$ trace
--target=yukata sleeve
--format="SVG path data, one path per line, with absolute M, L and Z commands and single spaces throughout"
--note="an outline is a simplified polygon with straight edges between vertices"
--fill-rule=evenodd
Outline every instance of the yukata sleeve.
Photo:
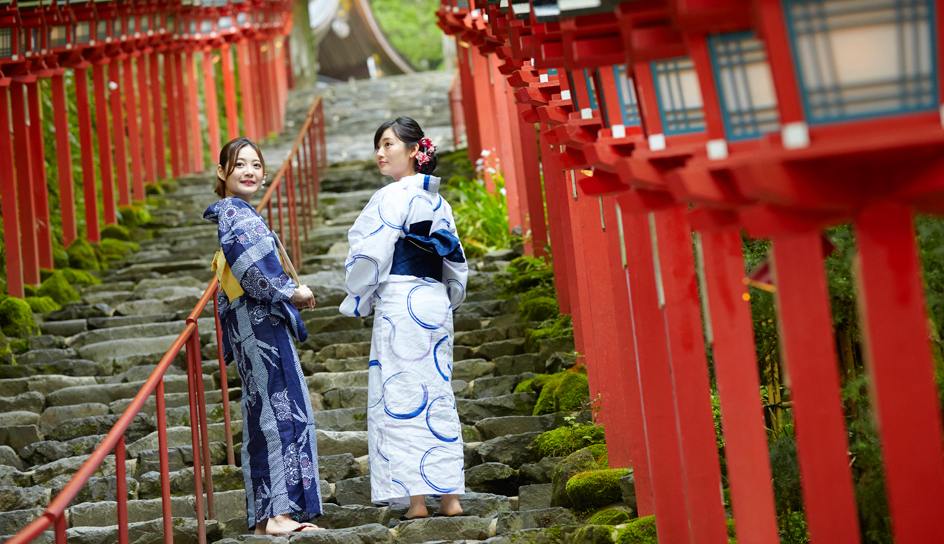
M 387 280 L 390 273 L 395 245 L 399 239 L 409 207 L 405 191 L 402 187 L 389 186 L 376 192 L 356 220 L 348 234 L 350 248 L 346 262 L 345 288 L 347 296 L 338 309 L 343 315 L 362 317 L 371 314 L 374 300 L 378 297 L 376 290 Z
M 233 275 L 240 284 L 245 294 L 256 300 L 273 304 L 290 300 L 297 286 L 286 274 L 279 259 L 276 244 L 265 222 L 247 203 L 234 198 L 219 212 L 219 233 L 222 250 Z
M 464 301 L 466 297 L 466 289 L 468 278 L 468 265 L 455 224 L 455 221 L 452 213 L 451 206 L 446 203 L 447 208 L 445 214 L 448 222 L 447 230 L 459 240 L 459 249 L 462 255 L 461 260 L 451 260 L 447 258 L 443 258 L 443 282 L 447 288 L 447 293 L 453 310 L 456 310 Z

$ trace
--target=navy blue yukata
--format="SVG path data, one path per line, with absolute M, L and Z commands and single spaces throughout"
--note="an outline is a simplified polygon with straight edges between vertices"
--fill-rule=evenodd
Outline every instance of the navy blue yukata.
M 218 298 L 225 362 L 235 362 L 242 383 L 241 405 L 243 420 L 242 463 L 246 494 L 248 525 L 251 530 L 258 522 L 277 515 L 287 514 L 297 521 L 306 521 L 322 514 L 315 426 L 309 394 L 293 340 L 305 341 L 307 332 L 298 312 L 289 301 L 297 286 L 286 274 L 279 259 L 275 240 L 264 220 L 249 204 L 239 198 L 229 197 L 209 206 L 203 218 L 218 224 L 219 239 L 226 261 L 245 294 L 232 301 L 221 289 Z

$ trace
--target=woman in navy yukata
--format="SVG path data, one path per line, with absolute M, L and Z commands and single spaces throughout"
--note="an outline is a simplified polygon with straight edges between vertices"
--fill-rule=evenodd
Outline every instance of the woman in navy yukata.
M 235 361 L 242 384 L 243 435 L 241 457 L 246 494 L 248 525 L 258 535 L 319 530 L 307 521 L 322 514 L 315 427 L 310 397 L 293 341 L 305 341 L 307 333 L 297 309 L 313 303 L 313 296 L 308 286 L 299 286 L 287 275 L 279 258 L 276 241 L 264 220 L 248 202 L 263 185 L 265 176 L 264 163 L 259 148 L 247 138 L 238 138 L 226 144 L 221 151 L 215 192 L 222 199 L 205 210 L 204 219 L 217 223 L 221 248 L 213 264 L 221 283 L 218 299 L 225 362 Z
M 437 164 L 434 146 L 413 119 L 401 117 L 383 124 L 374 135 L 375 157 L 381 173 L 396 180 L 375 193 L 350 230 L 345 287 L 348 294 L 339 310 L 347 316 L 365 316 L 375 311 L 369 362 L 368 407 L 368 438 L 372 502 L 376 503 L 410 505 L 401 520 L 427 517 L 426 495 L 442 496 L 438 516 L 462 515 L 459 496 L 464 493 L 464 459 L 461 429 L 452 388 L 453 312 L 464 301 L 468 269 L 449 203 L 439 195 L 440 179 L 431 175 Z

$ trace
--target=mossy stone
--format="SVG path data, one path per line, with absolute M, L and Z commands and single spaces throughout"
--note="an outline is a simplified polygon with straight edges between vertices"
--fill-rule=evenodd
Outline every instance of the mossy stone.
M 6 336 L 25 337 L 34 334 L 37 328 L 30 305 L 24 300 L 12 297 L 9 297 L 0 302 L 0 329 Z
M 53 261 L 55 269 L 61 269 L 69 267 L 69 256 L 65 249 L 61 248 L 53 248 Z
M 101 266 L 95 250 L 89 242 L 80 238 L 76 238 L 69 246 L 66 250 L 68 254 L 70 267 L 75 269 L 86 270 L 100 270 Z
M 56 273 L 56 269 L 51 269 L 41 268 L 40 271 L 40 276 L 41 282 L 45 282 L 51 276 Z
M 137 244 L 116 239 L 108 238 L 107 239 L 103 239 L 99 246 L 104 256 L 108 260 L 112 260 L 123 257 L 126 254 L 132 251 L 136 251 L 138 247 Z
M 145 183 L 145 189 L 146 195 L 151 196 L 157 196 L 165 194 L 163 190 L 158 184 L 154 183 Z
M 48 296 L 43 296 L 39 297 L 28 297 L 25 299 L 34 313 L 45 314 L 61 309 L 61 305 L 56 302 L 55 300 Z
M 14 362 L 12 350 L 12 346 L 4 333 L 0 332 L 0 363 L 8 364 L 12 364 Z
M 552 475 L 551 488 L 551 506 L 571 507 L 573 504 L 567 492 L 567 484 L 571 477 L 578 473 L 591 470 L 595 470 L 599 468 L 593 456 L 590 451 L 585 448 L 569 455 L 556 466 Z
M 76 290 L 72 288 L 65 275 L 61 272 L 57 272 L 43 282 L 37 292 L 37 296 L 42 297 L 49 297 L 60 305 L 80 300 L 80 296 Z
M 149 222 L 153 219 L 150 214 L 143 206 L 137 205 L 133 205 L 129 206 L 118 206 L 119 218 L 119 224 L 129 228 L 140 226 Z
M 624 528 L 619 531 L 617 542 L 619 544 L 658 544 L 655 515 L 643 517 L 631 522 Z
M 589 518 L 588 523 L 598 525 L 619 525 L 629 522 L 632 518 L 628 512 L 614 508 L 606 508 L 595 513 Z
M 25 297 L 33 297 L 37 296 L 37 287 L 29 284 L 24 284 L 23 288 Z
M 622 497 L 622 491 L 619 479 L 631 472 L 627 469 L 600 469 L 581 472 L 572 476 L 568 481 L 566 485 L 567 494 L 576 509 L 588 510 L 619 502 Z
M 541 434 L 534 440 L 532 447 L 537 454 L 542 457 L 553 457 L 566 456 L 590 446 L 605 444 L 604 426 L 584 425 L 560 427 Z M 605 445 L 601 451 L 593 449 L 589 450 L 595 459 L 606 454 Z
M 516 393 L 527 393 L 532 392 L 532 386 L 534 379 L 529 379 L 521 382 L 516 386 L 513 392 Z
M 573 533 L 566 538 L 565 542 L 577 544 L 615 544 L 614 536 L 615 532 L 614 527 L 601 524 L 593 524 L 580 527 Z
M 114 239 L 124 241 L 130 241 L 131 237 L 130 230 L 124 226 L 116 224 L 109 224 L 101 232 L 101 239 Z
M 578 365 L 564 372 L 551 376 L 542 382 L 535 378 L 534 387 L 540 387 L 540 393 L 532 413 L 536 416 L 560 412 L 571 412 L 580 410 L 589 400 L 589 386 L 584 365 Z
M 101 284 L 101 280 L 84 270 L 80 270 L 69 268 L 65 268 L 60 271 L 65 275 L 68 282 L 72 285 L 80 285 L 85 286 Z
M 543 321 L 555 317 L 559 312 L 559 308 L 558 301 L 552 297 L 544 296 L 541 296 L 527 300 L 523 300 L 519 307 L 522 322 L 539 321 Z

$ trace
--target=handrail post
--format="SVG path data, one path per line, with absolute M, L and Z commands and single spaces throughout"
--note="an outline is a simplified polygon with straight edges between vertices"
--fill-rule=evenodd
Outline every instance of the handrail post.
M 118 540 L 119 544 L 129 544 L 128 525 L 127 484 L 125 459 L 126 455 L 125 448 L 125 437 L 123 434 L 119 439 L 115 447 L 116 479 L 116 493 L 118 525 Z
M 205 515 L 203 505 L 203 484 L 201 470 L 201 453 L 199 431 L 199 415 L 196 380 L 198 379 L 194 354 L 194 349 L 192 340 L 193 330 L 186 346 L 186 356 L 188 372 L 188 390 L 190 413 L 190 423 L 192 442 L 192 448 L 195 494 L 195 506 L 198 529 L 199 544 L 206 544 L 205 521 Z M 198 377 L 202 380 L 202 371 Z
M 195 383 L 197 388 L 197 398 L 204 471 L 204 479 L 206 483 L 207 503 L 207 511 L 208 519 L 216 519 L 213 494 L 212 461 L 210 454 L 207 411 L 202 369 L 202 358 L 200 352 L 200 343 L 198 325 L 194 319 L 194 330 L 191 340 L 194 352 Z
M 164 533 L 164 544 L 173 544 L 173 533 L 169 475 L 169 458 L 167 432 L 165 400 L 164 391 L 164 381 L 163 376 L 158 382 L 155 390 L 158 438 L 159 448 L 158 447 L 161 486 L 163 523 Z
M 215 294 L 213 298 L 214 310 L 214 315 L 216 327 L 216 333 L 220 371 L 221 389 L 225 430 L 227 454 L 227 464 L 231 466 L 235 466 L 233 437 L 232 436 L 230 407 L 229 402 L 228 382 L 226 366 L 224 359 L 222 335 L 222 326 L 219 318 L 218 303 L 218 298 Z M 219 291 L 219 285 L 216 289 L 217 295 Z
M 278 215 L 279 235 L 281 239 L 285 237 L 284 219 L 283 190 L 284 185 L 281 180 L 278 180 L 278 184 L 276 188 L 278 211 Z
M 61 514 L 55 521 L 54 524 L 55 544 L 67 544 L 66 523 L 65 515 Z

